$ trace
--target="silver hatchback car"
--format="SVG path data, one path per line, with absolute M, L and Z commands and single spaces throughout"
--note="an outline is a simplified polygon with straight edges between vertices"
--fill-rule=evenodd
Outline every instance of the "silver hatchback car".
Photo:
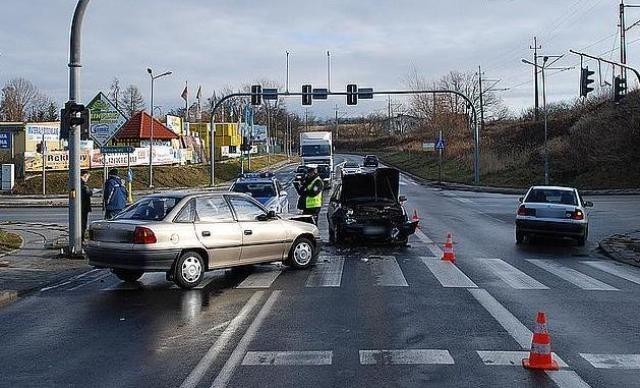
M 553 186 L 533 186 L 528 191 L 525 197 L 521 198 L 516 217 L 516 243 L 522 243 L 527 236 L 536 235 L 546 235 L 575 238 L 580 246 L 584 245 L 588 237 L 589 224 L 586 209 L 594 204 L 584 200 L 576 188 Z
M 131 205 L 112 220 L 92 222 L 89 229 L 89 239 L 85 249 L 89 259 L 89 264 L 99 268 L 109 268 L 123 281 L 136 281 L 146 272 L 167 272 L 167 280 L 172 280 L 181 287 L 187 289 L 199 284 L 205 272 L 210 270 L 259 263 L 278 261 L 299 269 L 307 268 L 315 262 L 320 250 L 318 228 L 311 223 L 276 215 L 273 211 L 269 211 L 248 195 L 237 193 L 165 193 L 148 196 Z

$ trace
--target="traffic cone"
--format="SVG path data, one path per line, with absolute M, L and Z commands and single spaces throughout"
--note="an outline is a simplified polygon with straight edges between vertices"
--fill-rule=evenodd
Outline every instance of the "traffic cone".
M 552 359 L 550 340 L 550 336 L 547 330 L 546 323 L 546 316 L 544 312 L 537 312 L 536 324 L 532 340 L 531 349 L 529 357 L 522 360 L 522 363 L 525 368 L 531 369 L 554 370 L 558 370 L 559 368 L 557 362 Z
M 447 239 L 447 240 L 444 246 L 444 251 L 441 260 L 445 261 L 449 261 L 453 263 L 455 263 L 456 258 L 455 257 L 452 240 L 452 234 L 448 232 Z

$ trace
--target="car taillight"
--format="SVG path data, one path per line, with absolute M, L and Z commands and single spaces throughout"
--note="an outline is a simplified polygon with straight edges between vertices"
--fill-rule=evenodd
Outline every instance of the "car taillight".
M 526 205 L 523 205 L 519 206 L 517 213 L 520 216 L 526 216 L 527 210 L 525 206 Z
M 134 231 L 134 237 L 133 244 L 152 244 L 157 242 L 156 236 L 151 229 L 144 227 L 136 227 Z
M 581 210 L 577 209 L 573 212 L 572 213 L 571 218 L 575 220 L 583 220 L 584 218 L 584 214 Z

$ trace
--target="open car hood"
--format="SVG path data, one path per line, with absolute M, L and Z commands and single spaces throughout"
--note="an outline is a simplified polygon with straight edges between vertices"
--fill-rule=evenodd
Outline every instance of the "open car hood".
M 356 198 L 366 198 L 390 200 L 396 202 L 398 201 L 399 187 L 399 170 L 392 168 L 377 168 L 374 172 L 368 173 L 362 173 L 346 175 L 342 178 L 342 201 L 347 202 Z

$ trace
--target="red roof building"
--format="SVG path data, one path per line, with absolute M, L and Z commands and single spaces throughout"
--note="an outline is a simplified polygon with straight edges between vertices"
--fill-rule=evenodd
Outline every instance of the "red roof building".
M 141 140 L 149 140 L 151 137 L 151 127 L 152 119 L 150 115 L 144 111 L 136 113 L 127 121 L 116 135 L 115 140 L 119 142 L 137 142 Z M 178 139 L 178 135 L 168 128 L 158 120 L 154 118 L 153 121 L 153 140 L 167 140 Z

